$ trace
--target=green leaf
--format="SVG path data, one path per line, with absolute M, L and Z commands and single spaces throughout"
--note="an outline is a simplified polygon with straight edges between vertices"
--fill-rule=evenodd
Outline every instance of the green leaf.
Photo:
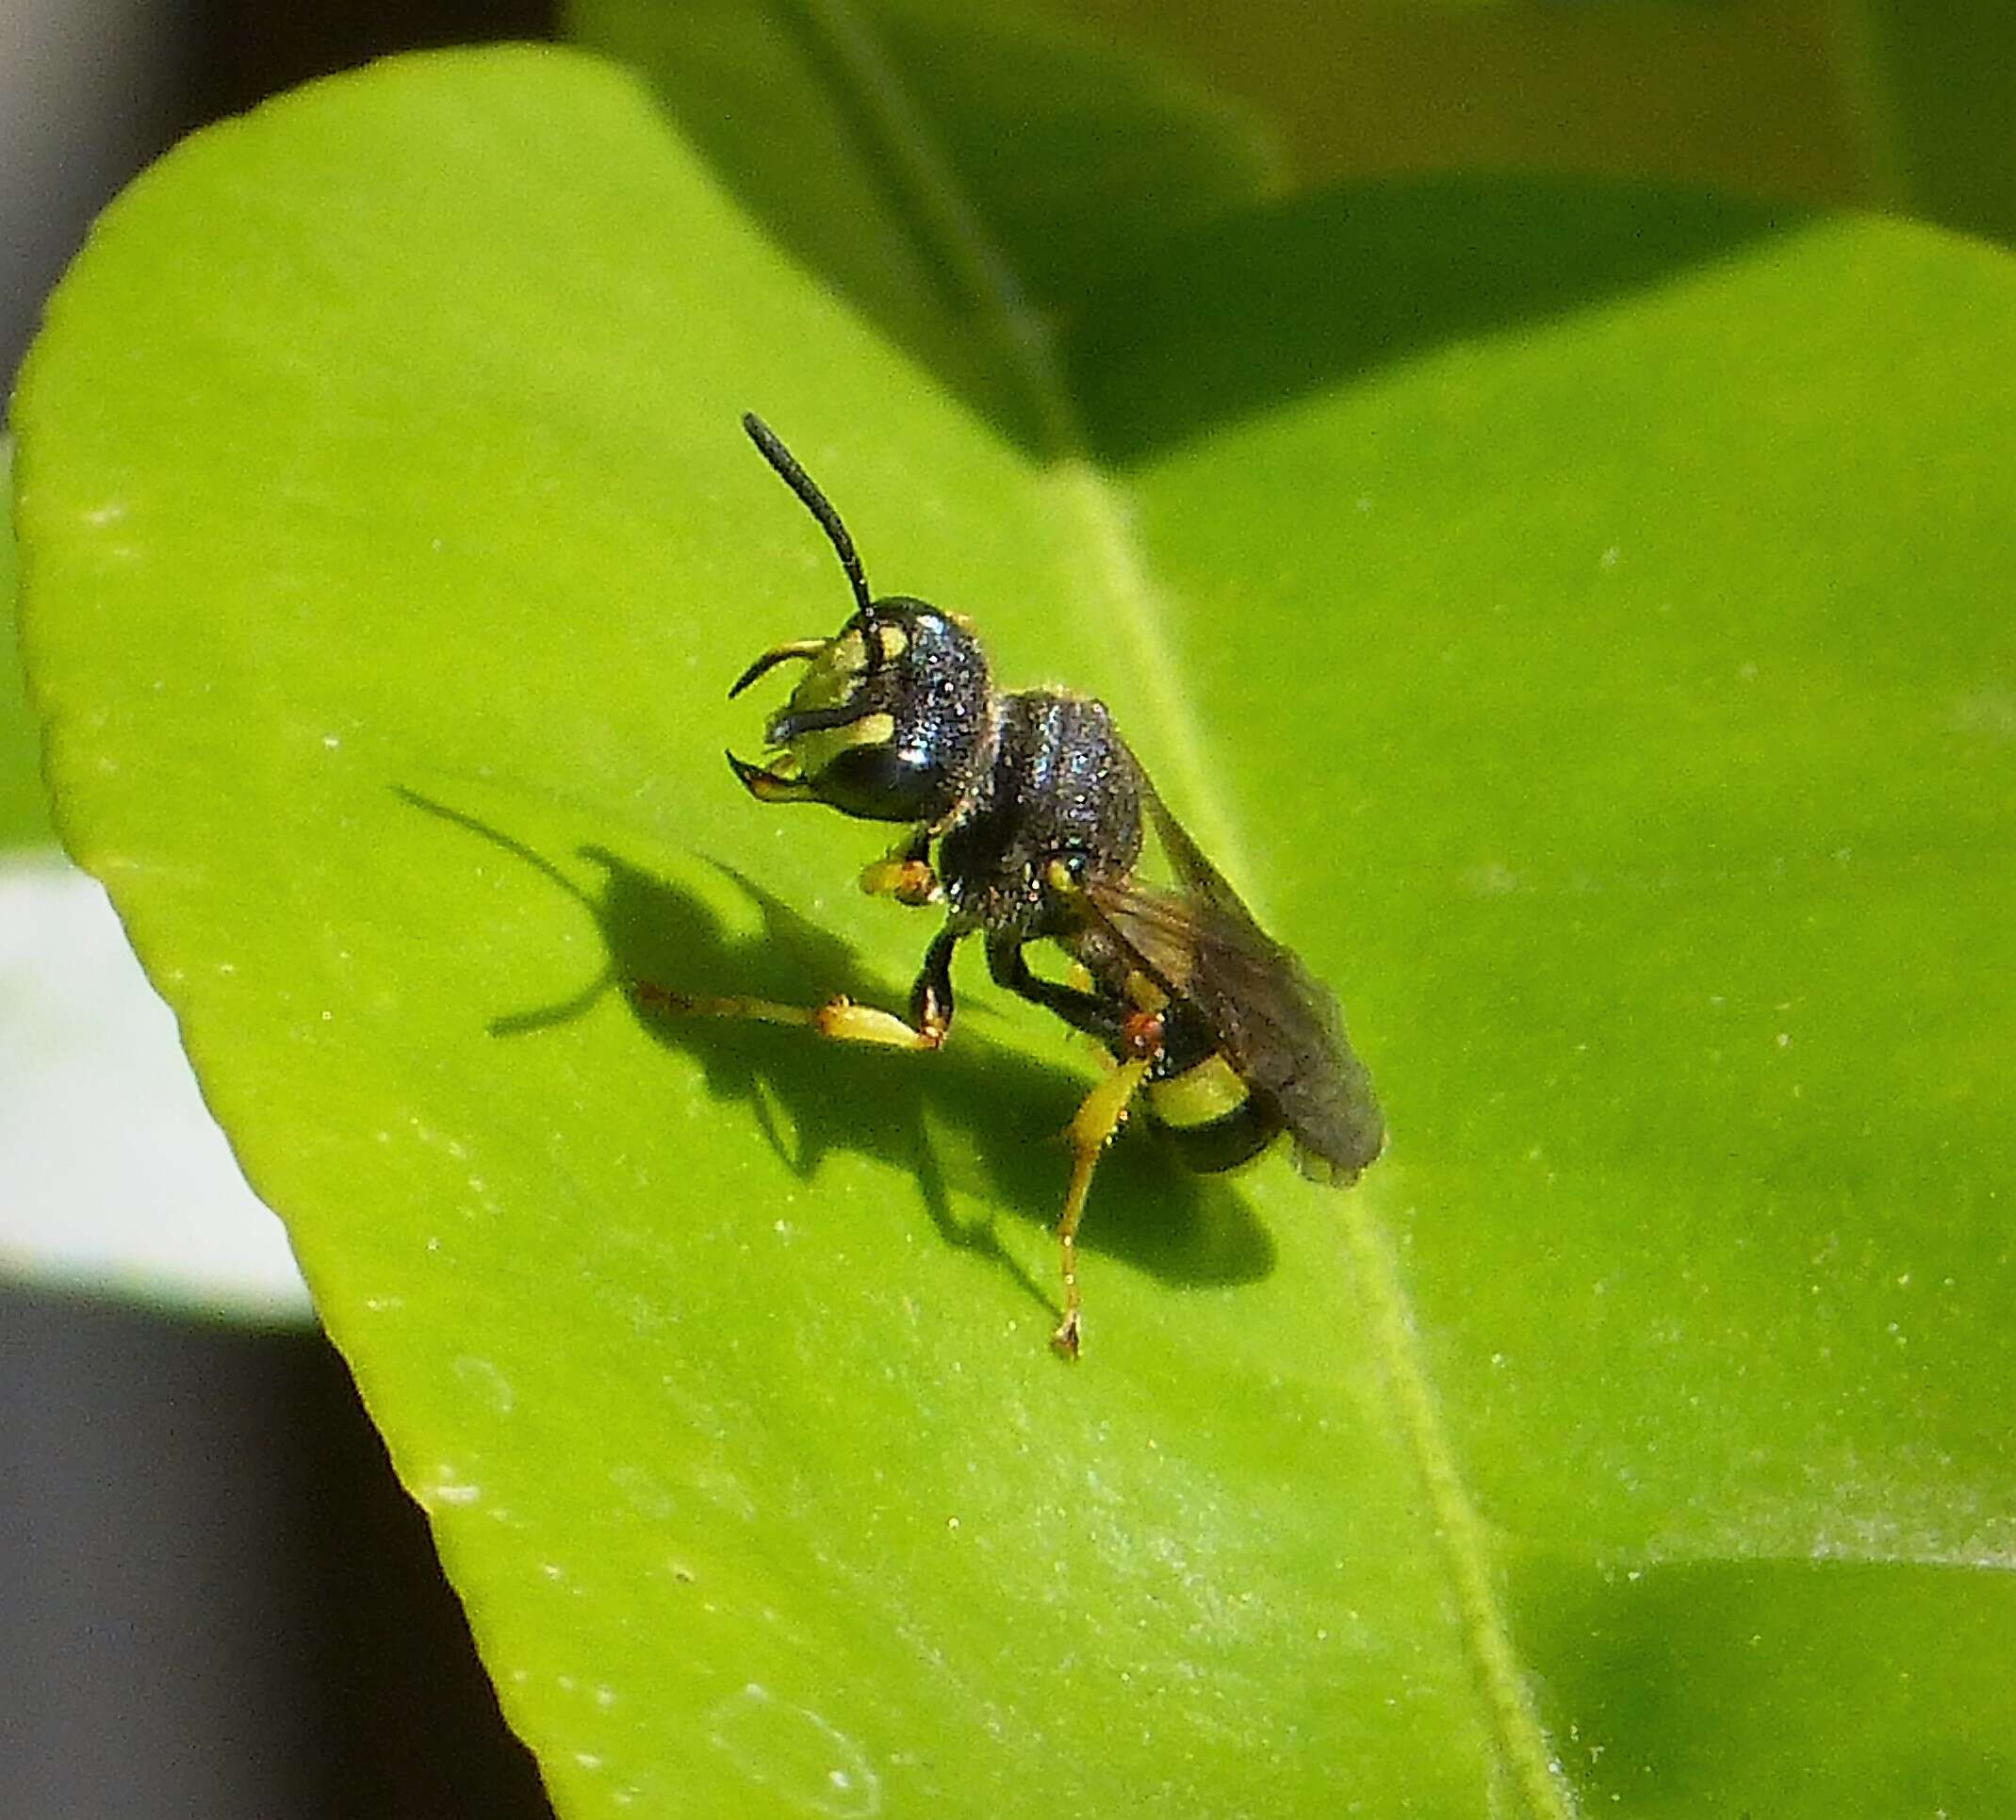
M 1149 57 L 1021 0 L 956 9 L 938 0 L 881 0 L 870 7 L 727 0 L 664 8 L 628 0 L 576 0 L 567 9 L 575 36 L 636 66 L 721 181 L 773 235 L 879 328 L 1013 434 L 1040 450 L 1050 446 L 1069 407 L 1050 381 L 1051 339 L 1111 274 L 1138 261 L 1173 232 L 1255 202 L 1279 181 L 1281 157 L 1253 111 L 1173 74 L 1167 57 Z
M 123 1296 L 180 1311 L 263 1322 L 307 1320 L 306 1299 L 277 1221 L 247 1192 L 221 1135 L 203 1108 L 169 1015 L 139 968 L 99 885 L 69 866 L 56 845 L 40 769 L 40 739 L 23 685 L 16 643 L 16 553 L 11 510 L 0 514 L 0 1272 L 65 1290 Z M 0 479 L 10 480 L 12 441 L 0 437 Z
M 1952 0 L 1784 0 L 1738 8 L 1673 0 L 1631 6 L 1426 0 L 1324 7 L 1225 8 L 1141 0 L 1016 0 L 979 10 L 937 0 L 573 0 L 564 12 L 573 37 L 643 67 L 698 147 L 773 231 L 895 333 L 970 382 L 973 348 L 930 331 L 936 311 L 957 313 L 958 278 L 904 232 L 934 211 L 903 181 L 905 158 L 865 149 L 892 119 L 929 131 L 964 203 L 1009 258 L 1005 271 L 1040 310 L 1071 310 L 1083 285 L 1172 222 L 1329 183 L 1451 172 L 1564 173 L 1713 186 L 1738 194 L 1885 207 L 2008 243 L 2016 239 L 2016 162 L 2007 155 L 2016 58 L 2016 12 Z
M 2009 1804 L 2016 1628 L 2009 1245 L 2015 640 L 2006 608 L 2016 272 L 1988 251 L 1896 225 L 1467 187 L 1373 189 L 1228 221 L 1114 274 L 1050 386 L 1106 456 L 1026 454 L 1013 412 L 977 417 L 760 237 L 630 77 L 553 53 L 497 52 L 383 64 L 188 142 L 115 206 L 55 303 L 17 399 L 30 656 L 66 840 L 110 886 L 256 1189 L 286 1215 L 321 1311 L 435 1530 L 505 1703 L 568 1812 L 1993 1812 Z M 1394 1121 L 1392 1153 L 1347 1195 L 1270 1162 L 1234 1181 L 1188 1179 L 1138 1138 L 1103 1164 L 1086 1230 L 1089 1352 L 1074 1370 L 1048 1354 L 1063 1123 L 1094 1069 L 1076 1042 L 962 972 L 960 1025 L 942 1058 L 838 1053 L 786 1030 L 641 1018 L 620 982 L 898 1003 L 929 925 L 853 892 L 875 830 L 748 802 L 719 761 L 761 718 L 721 691 L 755 650 L 838 624 L 845 596 L 819 534 L 739 436 L 743 409 L 761 408 L 847 515 L 875 580 L 972 613 L 1008 679 L 1097 688 L 1197 834 L 1346 1001 Z
M 41 845 L 52 839 L 45 795 L 40 774 L 39 740 L 24 690 L 16 633 L 17 553 L 10 513 L 0 514 L 0 850 Z M 0 435 L 0 484 L 6 484 L 12 470 L 11 440 Z
M 1926 218 L 2008 244 L 2016 243 L 2016 163 L 2008 157 L 2007 124 L 2016 94 L 2016 16 L 2005 8 L 1982 9 L 1956 0 L 1904 5 L 1895 0 L 1863 0 L 1842 14 L 1850 30 L 1849 42 L 1861 53 L 1862 107 L 1882 136 L 1889 192 L 1882 200 Z

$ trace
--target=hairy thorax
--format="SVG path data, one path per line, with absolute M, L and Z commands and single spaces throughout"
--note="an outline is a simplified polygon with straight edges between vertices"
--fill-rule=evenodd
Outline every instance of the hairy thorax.
M 1062 862 L 1076 882 L 1125 876 L 1139 856 L 1142 841 L 1139 774 L 1102 701 L 1060 692 L 1028 691 L 1003 698 L 992 765 L 964 815 L 944 835 L 939 857 L 940 877 L 954 915 L 963 924 L 1025 940 L 1070 934 L 1070 913 L 1045 883 L 1052 862 Z

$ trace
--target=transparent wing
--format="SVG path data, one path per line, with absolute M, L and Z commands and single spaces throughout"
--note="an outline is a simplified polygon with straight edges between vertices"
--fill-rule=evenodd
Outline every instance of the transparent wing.
M 1196 969 L 1200 908 L 1182 896 L 1132 880 L 1089 883 L 1086 894 L 1099 924 L 1123 952 L 1172 997 L 1186 998 Z
M 1201 1012 L 1243 1079 L 1278 1104 L 1305 1173 L 1341 1184 L 1352 1182 L 1380 1154 L 1385 1142 L 1384 1120 L 1367 1071 L 1351 1047 L 1337 1000 L 1290 949 L 1270 938 L 1144 779 L 1143 798 L 1179 889 L 1173 893 L 1135 882 L 1088 887 L 1088 897 L 1106 928 L 1164 989 Z

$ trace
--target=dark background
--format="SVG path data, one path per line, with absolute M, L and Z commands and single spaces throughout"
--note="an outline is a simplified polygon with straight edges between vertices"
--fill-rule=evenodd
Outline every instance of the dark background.
M 530 1756 L 505 1730 L 417 1509 L 404 1498 L 335 1351 L 313 1330 L 252 1331 L 0 1284 L 0 1818 L 178 1815 L 227 1820 L 311 1815 L 542 1817 L 550 1814 Z M 0 377 L 9 385 L 46 297 L 96 212 L 139 170 L 185 133 L 301 81 L 406 48 L 553 34 L 553 8 L 532 0 L 332 0 L 302 9 L 238 0 L 31 0 L 0 10 Z

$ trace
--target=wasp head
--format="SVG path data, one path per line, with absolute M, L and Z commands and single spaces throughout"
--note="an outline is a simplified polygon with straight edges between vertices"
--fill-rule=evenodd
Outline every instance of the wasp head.
M 773 762 L 759 766 L 728 755 L 737 777 L 760 801 L 820 801 L 856 817 L 930 826 L 944 822 L 968 795 L 992 737 L 991 685 L 985 655 L 972 632 L 953 617 L 920 600 L 898 597 L 880 600 L 853 615 L 833 638 L 781 645 L 759 657 L 733 685 L 733 697 L 778 664 L 796 659 L 809 666 L 787 702 L 766 724 L 765 740 Z
M 744 427 L 760 452 L 824 531 L 847 578 L 857 609 L 833 638 L 783 644 L 754 660 L 729 691 L 731 698 L 782 662 L 802 661 L 810 665 L 784 709 L 769 718 L 765 736 L 773 762 L 759 766 L 728 755 L 736 777 L 762 801 L 820 801 L 860 818 L 937 827 L 950 820 L 968 797 L 995 741 L 992 690 L 985 655 L 965 623 L 911 597 L 871 598 L 855 545 L 835 509 L 774 434 L 754 415 L 745 415 Z

